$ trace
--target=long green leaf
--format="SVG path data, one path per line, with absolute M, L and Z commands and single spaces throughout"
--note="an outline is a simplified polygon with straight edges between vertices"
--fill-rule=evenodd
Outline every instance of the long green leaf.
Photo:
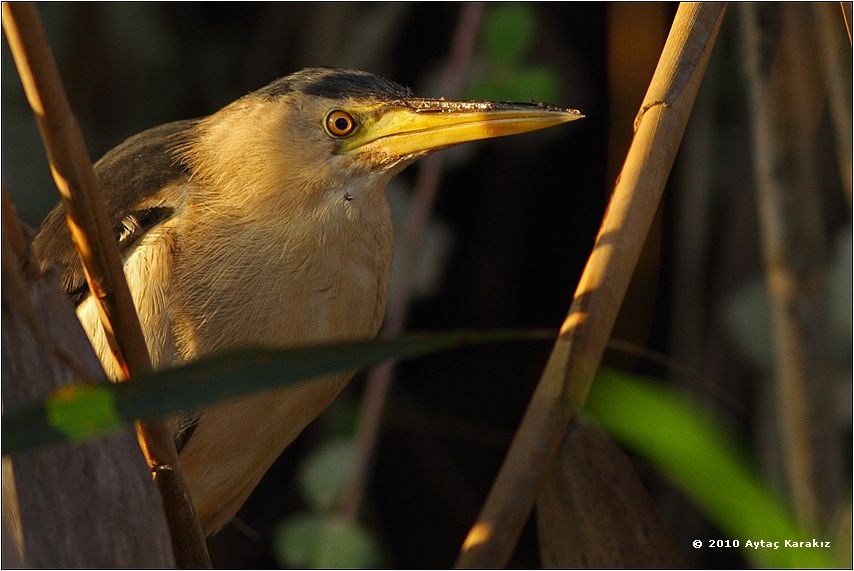
M 655 381 L 621 373 L 602 371 L 598 376 L 585 407 L 618 439 L 634 452 L 647 459 L 686 493 L 713 523 L 732 540 L 738 540 L 745 556 L 759 567 L 814 568 L 839 566 L 831 547 L 794 546 L 791 542 L 816 540 L 821 543 L 831 538 L 805 534 L 798 526 L 783 501 L 768 489 L 747 457 L 733 434 L 708 411 L 682 394 Z M 702 549 L 709 549 L 706 538 L 696 538 L 702 542 Z
M 484 332 L 463 331 L 429 334 L 413 334 L 390 340 L 347 342 L 283 349 L 249 349 L 226 352 L 177 368 L 163 371 L 122 384 L 79 383 L 66 386 L 46 396 L 43 400 L 5 412 L 2 417 L 2 446 L 4 454 L 13 454 L 61 442 L 76 442 L 118 430 L 138 419 L 159 419 L 182 410 L 204 406 L 227 398 L 310 380 L 327 375 L 353 370 L 389 359 L 400 359 L 442 351 L 462 346 L 498 342 L 551 339 L 555 333 L 541 331 L 500 330 Z

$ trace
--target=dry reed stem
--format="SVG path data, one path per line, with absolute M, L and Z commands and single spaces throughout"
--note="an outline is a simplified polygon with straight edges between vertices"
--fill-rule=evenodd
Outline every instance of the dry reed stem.
M 846 30 L 850 45 L 852 42 L 851 22 L 852 20 L 852 2 L 848 1 L 841 1 L 840 5 Z
M 670 172 L 725 10 L 725 3 L 682 3 L 679 7 L 657 68 L 635 123 L 635 135 L 616 185 L 593 250 L 576 291 L 572 305 L 539 383 L 481 513 L 466 539 L 457 562 L 458 568 L 494 568 L 504 566 L 511 554 L 563 439 L 574 408 L 584 403 Z
M 151 362 L 132 299 L 125 279 L 121 260 L 105 207 L 97 192 L 97 183 L 81 132 L 68 103 L 53 56 L 37 11 L 32 3 L 3 3 L 3 25 L 28 100 L 35 114 L 51 167 L 65 210 L 70 233 L 83 263 L 85 275 L 98 309 L 111 350 L 125 378 L 151 370 Z M 211 567 L 206 546 L 195 516 L 185 480 L 179 468 L 177 454 L 170 429 L 163 423 L 137 423 L 137 434 L 139 442 L 163 498 L 178 567 Z
M 386 336 L 396 336 L 404 330 L 411 299 L 411 285 L 408 274 L 408 269 L 420 245 L 432 212 L 442 175 L 443 163 L 441 156 L 434 155 L 424 160 L 421 164 L 401 237 L 402 248 L 398 263 L 397 279 L 391 286 L 386 322 L 382 333 Z M 353 521 L 358 517 L 364 495 L 368 474 L 374 455 L 384 409 L 394 372 L 393 362 L 386 362 L 373 368 L 368 377 L 361 408 L 360 421 L 356 438 L 356 456 L 350 481 L 342 497 L 340 514 Z M 471 2 L 463 5 L 452 40 L 448 62 L 444 72 L 440 89 L 442 96 L 452 99 L 459 97 L 464 85 L 484 7 L 483 2 Z

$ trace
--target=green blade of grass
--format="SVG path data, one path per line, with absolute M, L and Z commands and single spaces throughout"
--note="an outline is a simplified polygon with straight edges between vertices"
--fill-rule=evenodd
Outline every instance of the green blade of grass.
M 470 345 L 498 342 L 552 339 L 555 332 L 515 330 L 497 330 L 484 332 L 464 331 L 408 335 L 389 340 L 347 342 L 282 349 L 248 349 L 226 352 L 177 368 L 166 370 L 119 384 L 96 384 L 85 382 L 69 385 L 53 392 L 40 401 L 4 412 L 2 416 L 2 446 L 4 454 L 14 454 L 61 442 L 76 442 L 118 430 L 138 419 L 155 420 L 185 409 L 201 407 L 228 398 L 314 379 L 327 375 L 353 370 L 389 359 L 402 359 Z
M 655 381 L 612 371 L 600 371 L 585 407 L 615 437 L 630 449 L 652 463 L 689 497 L 718 528 L 732 539 L 737 539 L 745 556 L 757 567 L 814 568 L 839 566 L 830 548 L 786 546 L 786 541 L 830 540 L 828 538 L 809 535 L 799 528 L 783 501 L 768 489 L 746 456 L 734 435 L 709 412 L 682 394 Z M 747 545 L 747 540 L 771 542 L 771 547 L 755 547 Z

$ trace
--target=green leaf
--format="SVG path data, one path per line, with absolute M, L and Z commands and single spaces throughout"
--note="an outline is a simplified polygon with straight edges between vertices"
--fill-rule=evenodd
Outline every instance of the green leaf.
M 313 567 L 318 568 L 370 568 L 377 567 L 380 561 L 380 554 L 377 544 L 367 530 L 356 523 L 351 523 L 341 519 L 328 519 L 322 529 L 321 537 L 316 554 Z
M 311 566 L 321 535 L 323 520 L 318 516 L 306 514 L 299 514 L 288 519 L 279 525 L 275 531 L 273 545 L 276 557 L 282 564 L 292 568 L 307 568 Z
M 600 371 L 585 407 L 623 444 L 652 463 L 690 497 L 713 523 L 731 538 L 740 540 L 744 555 L 758 567 L 832 567 L 838 565 L 829 549 L 815 548 L 786 548 L 784 540 L 811 540 L 814 536 L 805 534 L 797 525 L 781 499 L 769 490 L 745 455 L 735 436 L 709 412 L 682 394 L 655 381 L 621 373 Z M 751 548 L 745 544 L 747 540 L 779 541 L 779 548 Z
M 100 384 L 96 385 L 74 385 L 62 387 L 53 393 L 46 403 L 46 412 L 49 424 L 65 434 L 70 441 L 75 442 L 86 438 L 88 433 L 100 426 L 115 430 L 123 425 L 121 419 L 118 415 L 114 400 L 115 394 L 109 390 L 109 385 Z
M 496 62 L 510 65 L 518 62 L 530 51 L 536 32 L 536 17 L 532 9 L 528 4 L 516 3 L 504 3 L 494 5 L 487 15 L 483 30 L 486 49 L 488 56 Z
M 468 345 L 553 338 L 553 333 L 540 331 L 499 330 L 487 332 L 458 331 L 442 333 L 405 335 L 391 340 L 344 342 L 285 349 L 249 349 L 226 352 L 177 368 L 139 377 L 130 382 L 98 386 L 96 391 L 91 390 L 93 383 L 84 382 L 67 386 L 46 396 L 43 400 L 4 412 L 2 418 L 2 445 L 4 454 L 13 454 L 64 441 L 77 441 L 114 431 L 138 419 L 160 419 L 182 410 L 201 407 L 229 398 L 319 378 L 327 375 L 351 371 L 389 359 L 402 359 Z
M 327 511 L 333 508 L 336 501 L 347 484 L 352 470 L 355 457 L 355 450 L 352 441 L 340 439 L 327 442 L 314 451 L 310 457 L 303 464 L 298 477 L 299 488 L 303 495 L 312 505 L 316 511 Z
M 329 517 L 325 518 L 304 514 L 289 518 L 276 530 L 273 541 L 276 556 L 280 562 L 294 568 L 370 568 L 377 567 L 381 561 L 380 552 L 376 542 L 368 531 L 357 523 L 353 523 L 338 517 Z

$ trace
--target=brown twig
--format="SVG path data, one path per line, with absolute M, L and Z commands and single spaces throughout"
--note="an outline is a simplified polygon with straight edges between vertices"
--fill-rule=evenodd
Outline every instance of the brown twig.
M 79 126 L 71 111 L 38 13 L 32 3 L 3 3 L 3 26 L 29 102 L 35 114 L 44 143 L 54 179 L 60 192 L 72 238 L 81 257 L 89 286 L 97 306 L 110 347 L 124 378 L 151 370 L 151 363 L 131 296 L 123 272 L 122 264 L 105 207 L 97 192 L 97 183 Z M 211 567 L 203 537 L 197 522 L 184 478 L 178 467 L 177 454 L 169 427 L 160 423 L 138 423 L 137 429 L 138 440 L 163 498 L 177 564 L 181 567 Z
M 397 260 L 399 278 L 391 284 L 386 321 L 382 335 L 393 336 L 403 332 L 411 300 L 411 286 L 408 269 L 420 244 L 427 226 L 442 176 L 443 164 L 441 156 L 435 155 L 422 161 L 401 238 L 401 253 Z M 388 362 L 375 367 L 368 376 L 360 417 L 360 423 L 356 439 L 356 457 L 350 482 L 342 496 L 341 514 L 352 520 L 358 517 L 368 475 L 374 454 L 381 420 L 394 370 L 394 363 Z M 482 2 L 471 2 L 463 5 L 452 41 L 450 53 L 441 84 L 441 93 L 448 98 L 457 98 L 463 89 L 484 7 Z
M 573 410 L 584 402 L 666 183 L 725 10 L 725 5 L 714 3 L 682 3 L 679 8 L 655 73 L 635 123 L 636 131 L 592 252 L 574 296 L 573 302 L 537 388 L 479 517 L 467 536 L 457 563 L 459 568 L 494 568 L 503 566 L 509 558 L 565 435 Z

